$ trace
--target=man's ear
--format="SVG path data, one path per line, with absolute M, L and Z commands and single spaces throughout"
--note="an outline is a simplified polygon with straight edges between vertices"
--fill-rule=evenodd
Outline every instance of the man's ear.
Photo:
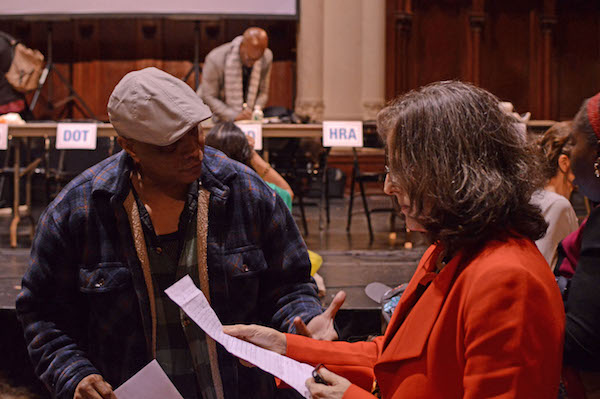
M 570 160 L 568 156 L 564 154 L 561 154 L 558 159 L 558 167 L 560 171 L 564 174 L 568 173 L 570 169 Z
M 133 141 L 121 136 L 117 136 L 117 142 L 121 148 L 125 150 L 137 163 L 138 160 L 137 155 L 135 149 L 134 141 Z

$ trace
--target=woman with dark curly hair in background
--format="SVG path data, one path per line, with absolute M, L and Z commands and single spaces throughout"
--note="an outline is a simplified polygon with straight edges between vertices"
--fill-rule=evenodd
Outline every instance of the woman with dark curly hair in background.
M 367 398 L 374 394 L 386 398 L 557 398 L 564 327 L 561 298 L 550 269 L 533 242 L 544 234 L 547 226 L 538 208 L 530 203 L 531 194 L 543 185 L 533 153 L 511 117 L 498 108 L 498 99 L 483 89 L 459 82 L 439 82 L 402 95 L 381 112 L 378 119 L 383 127 L 393 121 L 391 129 L 379 129 L 386 144 L 390 171 L 385 182 L 385 192 L 396 197 L 406 218 L 407 228 L 424 231 L 434 243 L 425 253 L 395 311 L 384 335 L 371 342 L 324 342 L 293 336 L 258 326 L 231 326 L 224 329 L 228 333 L 303 362 L 325 365 L 319 372 L 327 385 L 308 379 L 307 385 L 314 398 Z
M 536 241 L 536 245 L 550 266 L 551 270 L 555 268 L 557 261 L 557 248 L 560 241 L 579 227 L 578 220 L 570 200 L 574 187 L 573 181 L 575 177 L 572 171 L 570 157 L 572 146 L 570 139 L 572 125 L 570 121 L 555 123 L 537 142 L 541 157 L 542 172 L 546 180 L 545 188 L 536 192 L 532 197 L 532 202 L 540 208 L 545 219 L 549 226 L 544 236 Z

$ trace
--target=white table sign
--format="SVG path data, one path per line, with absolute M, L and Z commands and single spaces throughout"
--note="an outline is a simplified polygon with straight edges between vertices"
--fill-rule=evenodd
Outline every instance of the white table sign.
M 58 123 L 57 126 L 56 145 L 56 149 L 62 150 L 65 149 L 81 149 L 94 150 L 96 149 L 97 125 L 88 123 Z
M 4 123 L 0 123 L 0 150 L 7 150 L 8 142 L 8 124 Z
M 323 121 L 323 147 L 363 147 L 363 123 L 360 121 Z
M 255 142 L 254 149 L 257 150 L 262 150 L 263 146 L 262 139 L 262 124 L 258 123 L 251 123 L 253 124 L 245 123 L 235 123 L 247 136 L 253 137 Z

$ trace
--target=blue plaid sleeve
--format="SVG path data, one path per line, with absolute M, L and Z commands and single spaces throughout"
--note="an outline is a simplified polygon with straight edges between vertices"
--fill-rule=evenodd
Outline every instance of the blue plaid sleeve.
M 279 330 L 294 333 L 293 319 L 299 315 L 305 323 L 323 312 L 316 285 L 310 274 L 310 262 L 305 243 L 291 214 L 283 201 L 276 193 L 269 190 L 269 214 L 266 220 L 265 238 L 263 242 L 263 250 L 269 269 L 273 271 L 264 283 L 263 293 L 265 308 L 271 315 L 271 325 Z
M 29 268 L 22 281 L 22 290 L 17 299 L 16 304 L 18 316 L 23 326 L 29 354 L 37 374 L 51 392 L 53 397 L 71 399 L 78 384 L 85 376 L 99 373 L 76 343 L 82 311 L 78 306 L 77 295 L 77 274 L 75 266 L 72 262 L 74 249 L 67 246 L 68 238 L 57 220 L 66 220 L 69 216 L 66 210 L 64 215 L 55 209 L 47 212 L 41 217 L 32 247 Z

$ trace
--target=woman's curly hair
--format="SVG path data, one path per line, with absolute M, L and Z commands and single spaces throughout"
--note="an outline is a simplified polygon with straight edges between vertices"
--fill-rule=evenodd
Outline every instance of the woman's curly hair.
M 556 176 L 558 169 L 558 159 L 562 155 L 570 156 L 573 145 L 570 139 L 570 135 L 573 127 L 571 121 L 557 122 L 545 132 L 537 142 L 541 157 L 542 168 L 541 170 L 544 176 L 547 181 Z
M 454 251 L 463 248 L 476 249 L 489 240 L 511 234 L 518 234 L 536 240 L 544 235 L 547 225 L 538 207 L 530 204 L 531 195 L 544 184 L 535 152 L 516 123 L 516 119 L 500 110 L 498 98 L 485 90 L 463 82 L 448 81 L 434 83 L 403 95 L 390 103 L 378 116 L 378 130 L 386 144 L 390 169 L 399 187 L 408 197 L 430 239 Z

